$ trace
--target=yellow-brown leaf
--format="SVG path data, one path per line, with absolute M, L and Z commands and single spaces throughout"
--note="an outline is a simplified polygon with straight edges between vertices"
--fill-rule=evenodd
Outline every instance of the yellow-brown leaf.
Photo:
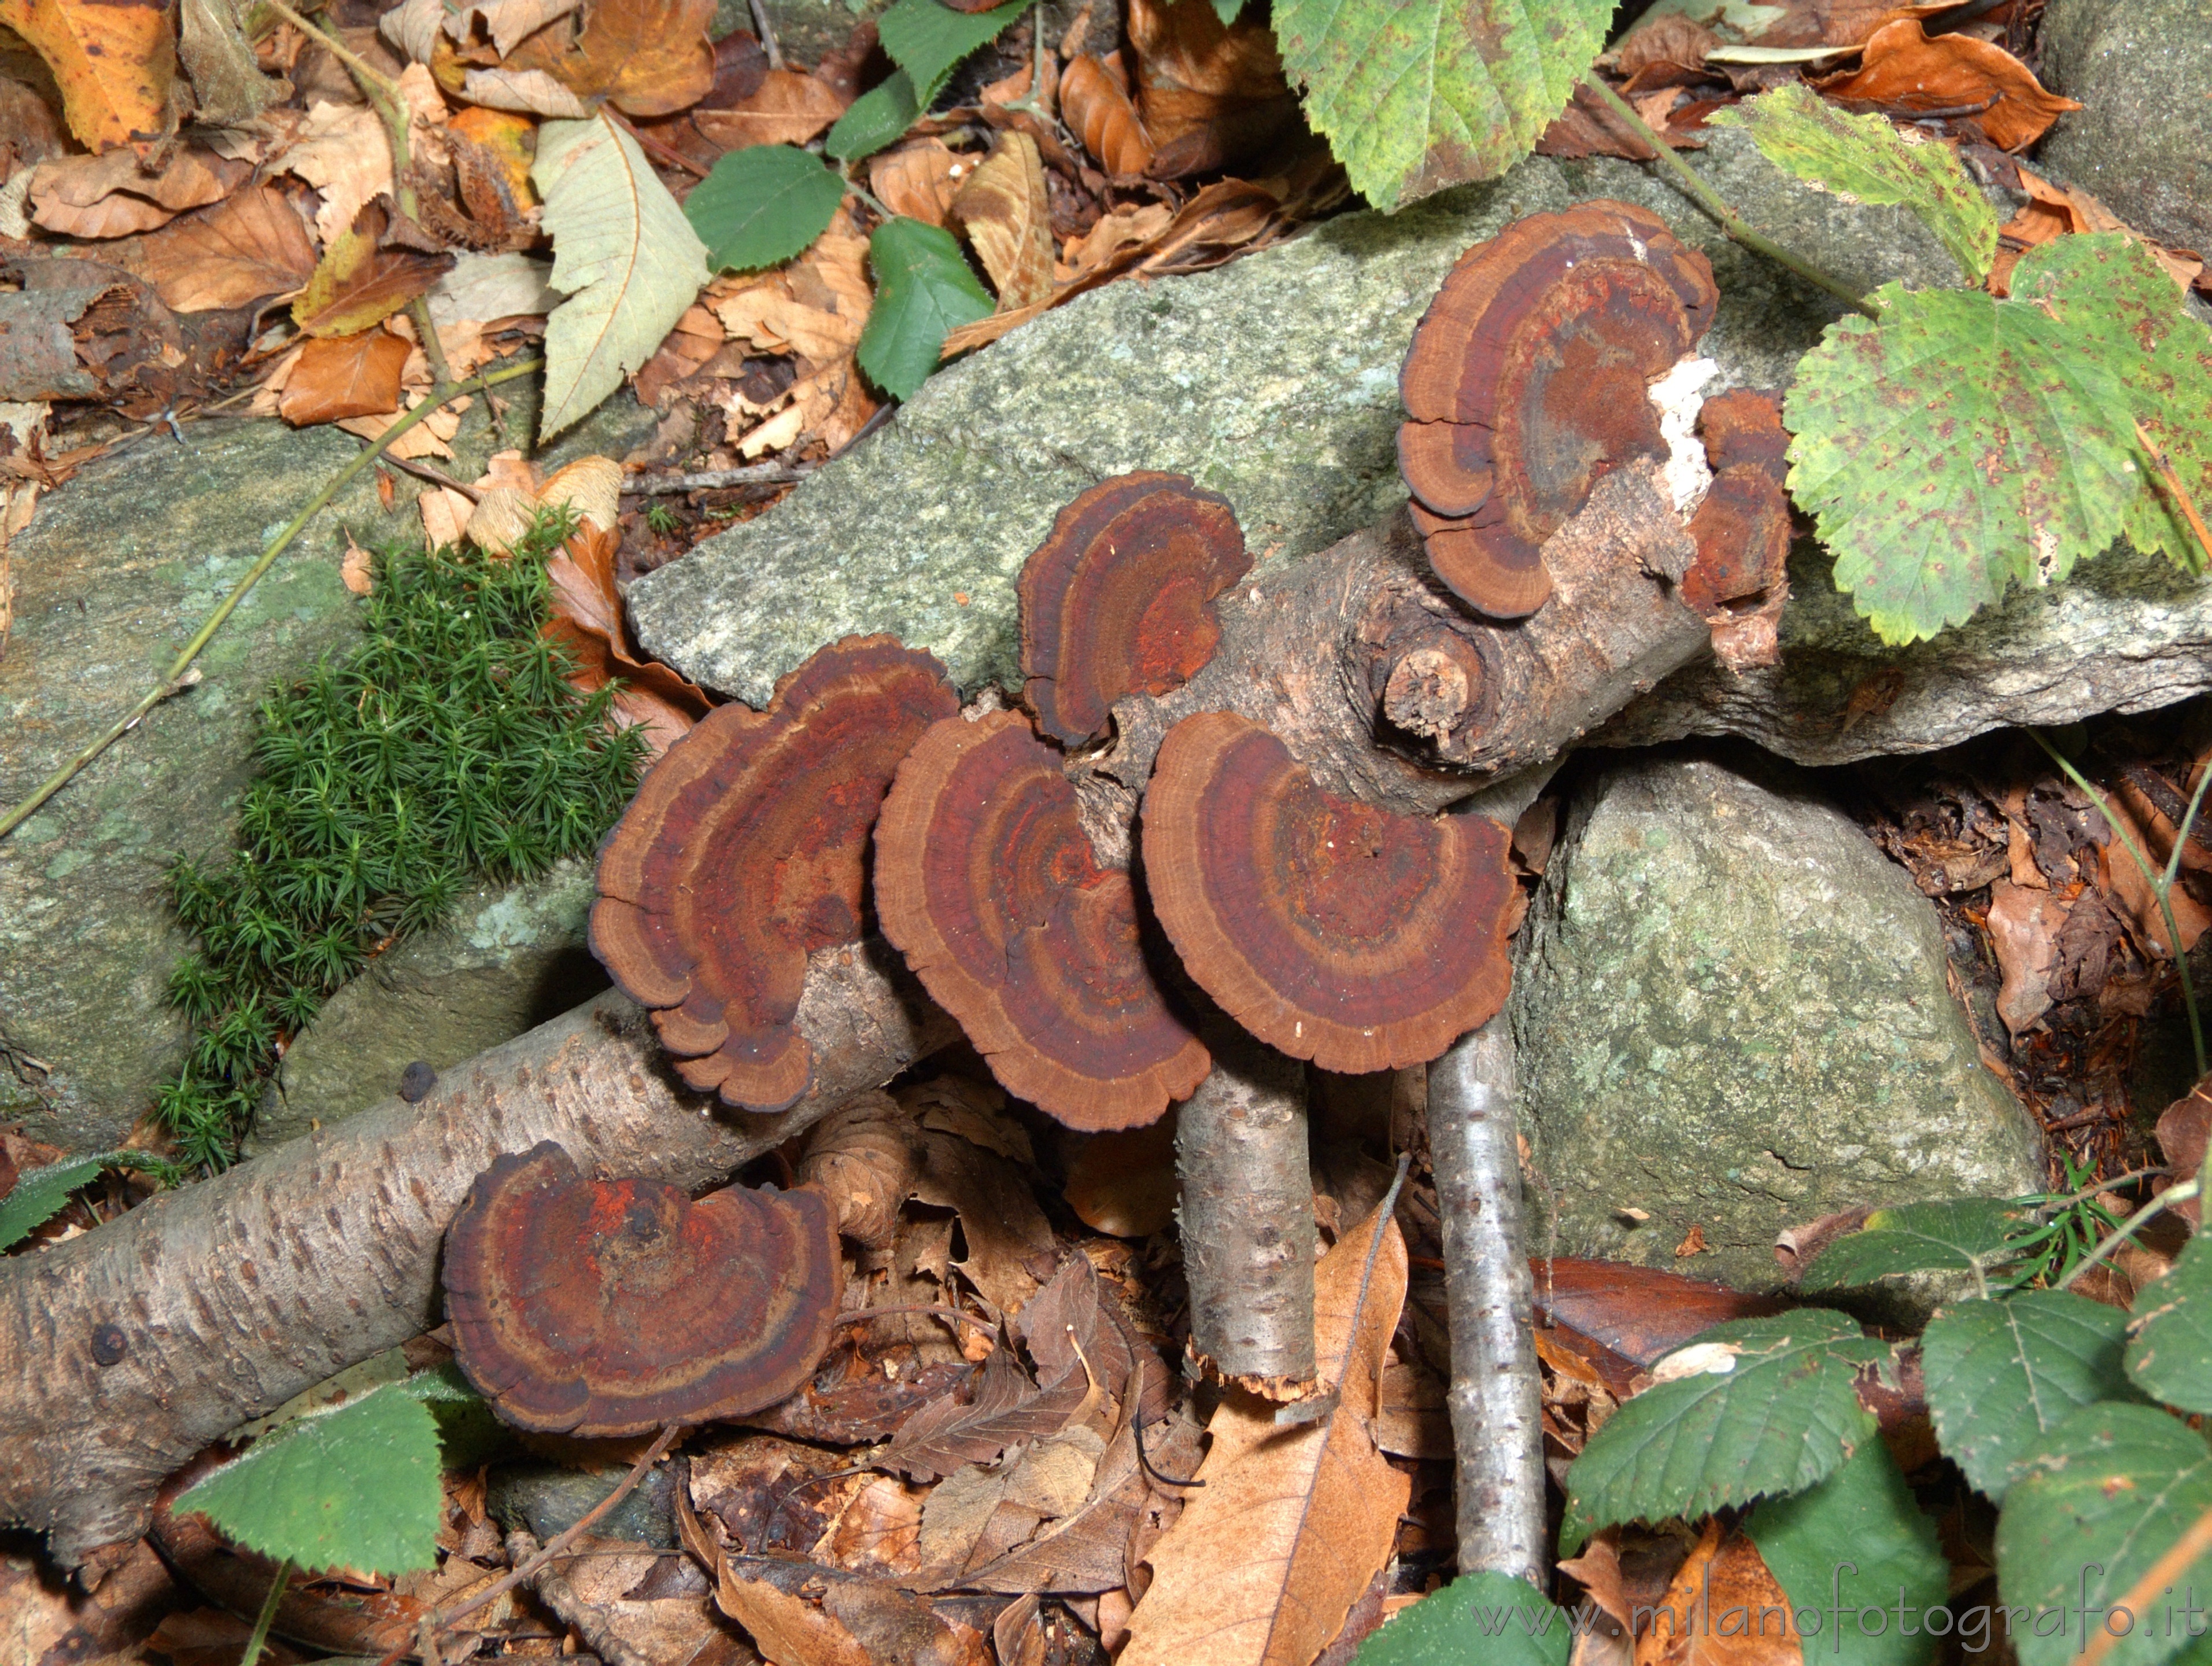
M 316 252 L 298 215 L 280 190 L 265 185 L 249 187 L 214 207 L 177 220 L 134 243 L 118 246 L 115 259 L 152 283 L 166 305 L 179 313 L 229 308 L 295 290 L 307 280 L 317 264 Z
M 46 64 L 63 94 L 65 118 L 73 134 L 89 149 L 100 152 L 136 139 L 157 139 L 170 131 L 177 57 L 166 0 L 0 0 L 0 24 L 15 31 Z
M 300 426 L 396 412 L 400 399 L 402 374 L 411 347 L 409 343 L 377 328 L 343 338 L 308 341 L 289 374 L 277 409 L 287 423 Z
M 570 40 L 571 19 L 562 18 L 524 40 L 504 60 L 501 71 L 514 76 L 542 70 L 587 104 L 605 99 L 632 117 L 670 115 L 696 104 L 714 86 L 714 60 L 708 29 L 715 15 L 715 0 L 587 0 L 580 36 Z
M 1003 133 L 994 151 L 976 170 L 951 205 L 947 216 L 961 227 L 981 261 L 998 294 L 998 311 L 1010 311 L 1046 299 L 1052 289 L 1053 246 L 1047 193 L 1041 158 L 1036 143 L 1024 132 Z
M 823 132 L 842 114 L 851 100 L 816 76 L 787 70 L 769 69 L 763 73 L 760 85 L 737 106 L 728 109 L 695 110 L 692 123 L 707 140 L 726 150 L 775 143 L 802 145 Z
M 456 263 L 451 255 L 434 256 L 378 246 L 387 218 L 380 205 L 374 204 L 363 210 L 350 229 L 331 242 L 291 307 L 295 324 L 310 337 L 331 337 L 351 335 L 371 328 L 428 291 Z

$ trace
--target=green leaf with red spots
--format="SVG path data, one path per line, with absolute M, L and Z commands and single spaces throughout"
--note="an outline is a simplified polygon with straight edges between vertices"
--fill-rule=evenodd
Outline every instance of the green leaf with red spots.
M 2179 294 L 2148 252 L 2120 234 L 2063 236 L 2030 252 L 2016 267 L 2009 301 L 1965 290 L 1908 292 L 1893 283 L 1875 295 L 1881 319 L 1844 318 L 1802 361 L 1787 402 L 1793 496 L 1818 518 L 1820 536 L 1836 557 L 1834 579 L 1885 641 L 1906 643 L 1963 622 L 2014 585 L 2054 583 L 2121 536 L 2197 571 L 2204 557 L 2134 431 L 2138 422 L 2166 449 L 2185 489 L 2202 508 L 2212 502 L 2212 333 L 2185 313 Z

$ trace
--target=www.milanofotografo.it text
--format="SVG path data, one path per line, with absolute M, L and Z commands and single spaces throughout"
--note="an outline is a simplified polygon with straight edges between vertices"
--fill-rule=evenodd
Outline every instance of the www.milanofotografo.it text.
M 2001 1626 L 2004 1636 L 2079 1638 L 2084 1646 L 2099 1630 L 2116 1639 L 2141 1633 L 2163 1638 L 2201 1638 L 2212 1629 L 2212 1609 L 2196 1602 L 2194 1587 L 2167 1587 L 2140 1613 L 2122 1603 L 2094 1602 L 2091 1592 L 2106 1571 L 2101 1564 L 2086 1563 L 2081 1568 L 2075 1601 L 2055 1605 L 1979 1604 L 1958 1609 L 1947 1603 L 1916 1607 L 1903 1587 L 1886 1607 L 1847 1601 L 1844 1578 L 1859 1572 L 1856 1564 L 1840 1561 L 1832 1571 L 1831 1599 L 1826 1604 L 1714 1605 L 1708 1575 L 1704 1588 L 1686 1604 L 1635 1605 L 1630 1616 L 1634 1634 L 1653 1630 L 1662 1635 L 1796 1637 L 1811 1655 L 1814 1640 L 1826 1635 L 1832 1652 L 1840 1653 L 1848 1626 L 1867 1637 L 1881 1636 L 1893 1626 L 1901 1636 L 1957 1637 L 1972 1651 L 1983 1651 Z M 1474 1604 L 1469 1611 L 1480 1634 L 1495 1638 L 1515 1629 L 1532 1637 L 1547 1635 L 1556 1622 L 1581 1634 L 1607 1622 L 1604 1615 L 1589 1603 L 1571 1615 L 1547 1603 Z

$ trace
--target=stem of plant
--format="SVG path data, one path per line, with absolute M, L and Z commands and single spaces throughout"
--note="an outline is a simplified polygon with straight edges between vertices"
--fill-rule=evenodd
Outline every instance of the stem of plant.
M 196 659 L 227 619 L 313 517 L 402 435 L 454 398 L 471 390 L 485 390 L 543 368 L 543 360 L 531 359 L 471 378 L 461 385 L 442 385 L 341 470 L 276 537 L 175 659 L 163 679 L 121 718 L 56 771 L 29 796 L 0 818 L 0 839 L 8 836 L 107 747 L 163 700 L 178 690 Z
M 2197 1196 L 2201 1189 L 2199 1177 L 2194 1177 L 2164 1191 L 2139 1209 L 2072 1268 L 2054 1287 L 2063 1290 L 2070 1288 L 2089 1268 L 2106 1260 L 2156 1215 L 2169 1207 Z
M 2136 435 L 2188 522 L 2206 558 L 2212 559 L 2212 537 L 2166 451 L 2159 446 L 2138 419 L 2132 423 Z
M 1783 265 L 1870 319 L 1879 319 L 1881 310 L 1856 289 L 1750 227 L 1692 170 L 1678 157 L 1666 140 L 1655 131 L 1628 102 L 1595 74 L 1585 82 L 1612 110 L 1654 149 L 1656 160 L 1719 224 L 1729 240 Z
M 2205 781 L 2200 781 L 2189 815 L 2176 830 L 2175 858 L 2164 874 L 2155 870 L 2129 830 L 2116 816 L 2102 795 L 2039 729 L 2027 732 L 2100 812 L 2151 887 L 2167 933 L 2167 945 L 2176 966 L 2192 1042 L 2197 1073 L 2200 1078 L 2208 1073 L 2207 1047 L 2190 969 L 2170 900 L 2170 891 L 2179 868 L 2179 854 L 2204 794 Z M 2212 779 L 2212 769 L 2206 770 L 2206 779 Z
M 240 1666 L 257 1666 L 271 1630 L 274 1620 L 289 1583 L 292 1565 L 289 1559 L 278 1562 L 271 1586 L 259 1612 L 252 1631 L 240 1660 Z

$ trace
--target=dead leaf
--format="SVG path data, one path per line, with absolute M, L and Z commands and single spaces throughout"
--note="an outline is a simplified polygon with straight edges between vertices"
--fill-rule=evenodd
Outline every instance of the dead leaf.
M 1145 128 L 1121 77 L 1095 55 L 1076 57 L 1063 73 L 1060 85 L 1060 108 L 1067 125 L 1109 174 L 1124 178 L 1143 175 L 1156 155 L 1156 146 Z
M 1986 284 L 1990 293 L 2002 297 L 2009 294 L 2009 273 L 2025 250 L 2066 234 L 2118 231 L 2145 247 L 2185 293 L 2196 283 L 2204 269 L 2203 260 L 2162 248 L 2129 227 L 2090 193 L 2047 180 L 2023 164 L 2017 168 L 2021 187 L 2031 198 L 2001 229 L 2002 241 Z
M 1634 1666 L 1804 1666 L 1804 1651 L 1796 1630 L 1791 1603 L 1752 1543 L 1740 1530 L 1725 1534 L 1716 1520 L 1707 1523 L 1701 1538 L 1674 1576 L 1650 1627 L 1636 1640 Z
M 895 1476 L 878 1476 L 868 1481 L 847 1503 L 817 1550 L 836 1565 L 857 1572 L 878 1571 L 899 1578 L 914 1575 L 923 1565 L 919 1536 L 928 1489 L 908 1484 Z
M 434 487 L 419 495 L 416 504 L 424 525 L 427 542 L 433 548 L 459 545 L 463 540 L 465 528 L 476 506 L 465 496 L 447 487 Z
M 91 151 L 100 152 L 137 140 L 158 140 L 173 129 L 176 63 L 174 39 L 166 0 L 0 0 L 0 24 L 14 31 L 42 58 L 60 89 L 69 128 Z
M 1171 1105 L 1165 1116 L 1146 1127 L 1112 1133 L 1071 1136 L 1066 1153 L 1066 1178 L 1061 1194 L 1079 1219 L 1094 1230 L 1122 1237 L 1146 1237 L 1171 1225 L 1178 1193 L 1174 1152 L 1176 1108 Z
M 956 153 L 933 136 L 912 141 L 872 158 L 869 163 L 870 188 L 892 211 L 936 226 L 944 225 L 946 210 L 976 165 L 974 159 Z
M 538 201 L 529 177 L 535 146 L 535 125 L 516 113 L 495 110 L 466 108 L 454 113 L 447 123 L 449 136 L 459 137 L 495 159 L 514 204 L 526 210 Z
M 346 588 L 354 594 L 366 596 L 372 593 L 374 587 L 373 558 L 369 551 L 358 545 L 348 532 L 347 547 L 341 563 L 341 579 Z
M 694 109 L 690 115 L 694 125 L 709 142 L 728 151 L 761 144 L 805 144 L 828 129 L 849 105 L 850 100 L 817 77 L 787 70 L 770 69 L 764 71 L 758 87 L 737 106 L 727 109 Z
M 557 76 L 543 68 L 516 70 L 505 67 L 489 70 L 468 69 L 464 76 L 462 96 L 474 103 L 505 112 L 530 113 L 559 119 L 584 119 L 591 114 L 590 106 Z
M 151 230 L 169 222 L 178 213 L 221 200 L 252 173 L 250 162 L 228 161 L 208 151 L 179 149 L 156 173 L 143 172 L 139 155 L 126 147 L 98 156 L 72 156 L 44 162 L 32 173 L 28 198 L 34 223 L 67 236 L 92 239 L 114 238 Z
M 1613 51 L 1613 66 L 1623 78 L 1633 81 L 1646 68 L 1663 64 L 1693 70 L 1702 70 L 1705 54 L 1720 43 L 1712 32 L 1680 11 L 1648 14 Z
M 1929 39 L 1917 18 L 1904 17 L 1881 27 L 1866 42 L 1860 70 L 1818 83 L 1828 97 L 1864 101 L 1907 117 L 1914 111 L 1990 105 L 1972 118 L 1992 144 L 2008 152 L 2021 149 L 2041 137 L 2062 113 L 2084 107 L 2077 102 L 2047 92 L 2020 60 L 1997 46 L 1956 31 Z
M 1071 239 L 1062 252 L 1063 269 L 1055 275 L 1070 279 L 1084 276 L 1113 259 L 1125 250 L 1149 246 L 1164 232 L 1174 218 L 1174 210 L 1163 204 L 1125 204 L 1102 216 L 1080 240 Z
M 2070 905 L 2045 889 L 2033 891 L 2002 879 L 1992 884 L 1987 920 L 1992 946 L 2003 977 L 1996 1009 L 2009 1031 L 2016 1037 L 2042 1018 L 2055 1002 L 2050 987 L 2057 960 L 2057 937 L 2069 915 Z
M 988 1356 L 975 1380 L 971 1395 L 948 1395 L 928 1403 L 910 1416 L 873 1462 L 920 1481 L 950 1474 L 967 1465 L 994 1462 L 1013 1443 L 1043 1439 L 1059 1432 L 1087 1390 L 1088 1382 L 1079 1371 L 1064 1375 L 1043 1391 L 1031 1385 L 1010 1353 L 1001 1347 Z
M 2212 1077 L 2209 1077 L 2162 1112 L 2155 1127 L 2160 1146 L 2172 1170 L 2168 1183 L 2177 1183 L 2199 1173 L 2212 1140 Z M 2202 1199 L 2191 1199 L 2174 1209 L 2193 1225 L 2202 1219 Z
M 2130 850 L 2130 841 L 2160 873 L 2172 854 L 2173 824 L 2155 813 L 2140 796 L 2124 791 L 2104 794 L 2105 807 L 2124 831 L 2125 838 L 2116 834 L 2100 848 L 2105 894 L 2124 915 L 2136 939 L 2158 958 L 2171 960 L 2174 952 L 2154 886 Z M 2212 910 L 2198 901 L 2186 885 L 2175 885 L 2166 897 L 2185 954 L 2191 950 L 2212 923 Z
M 428 292 L 453 268 L 455 258 L 379 246 L 388 217 L 380 202 L 363 208 L 353 227 L 330 244 L 291 307 L 295 323 L 309 337 L 337 337 L 370 329 Z
M 495 50 L 503 56 L 511 52 L 520 42 L 544 26 L 574 11 L 580 0 L 468 0 L 467 3 L 444 13 L 442 22 L 446 33 L 456 42 L 467 43 L 475 23 L 480 20 Z M 411 53 L 420 61 L 427 61 L 429 52 Z
M 1120 1666 L 1174 1666 L 1201 1657 L 1211 1666 L 1306 1666 L 1328 1644 L 1392 1550 L 1399 1517 L 1410 1498 L 1410 1478 L 1390 1466 L 1372 1440 L 1382 1359 L 1404 1304 L 1407 1268 L 1404 1243 L 1395 1219 L 1370 1218 L 1339 1241 L 1316 1268 L 1316 1355 L 1321 1378 L 1337 1386 L 1337 1407 L 1318 1420 L 1285 1429 L 1274 1423 L 1273 1405 L 1237 1389 L 1228 1392 L 1208 1426 L 1213 1443 L 1198 1474 L 1207 1485 L 1192 1495 L 1176 1522 L 1148 1553 L 1153 1578 L 1136 1605 Z
M 1682 1239 L 1674 1248 L 1673 1253 L 1676 1258 L 1687 1258 L 1708 1252 L 1709 1249 L 1700 1225 L 1692 1223 Z
M 709 703 L 703 691 L 666 666 L 632 652 L 614 573 L 620 539 L 611 527 L 573 536 L 545 564 L 552 604 L 546 635 L 567 645 L 575 667 L 569 680 L 587 693 L 618 678 L 624 684 L 614 696 L 618 721 L 641 728 L 652 754 L 656 757 L 707 713 Z
M 165 304 L 179 313 L 233 308 L 298 289 L 311 276 L 317 263 L 315 249 L 300 217 L 282 190 L 264 185 L 249 187 L 214 207 L 177 219 L 153 234 L 116 246 L 115 259 L 151 283 Z
M 448 443 L 458 432 L 461 418 L 473 400 L 469 395 L 449 401 L 442 409 L 421 421 L 388 447 L 386 455 L 408 461 L 435 456 L 453 459 L 453 453 Z M 386 431 L 399 420 L 401 412 L 344 418 L 337 424 L 347 431 L 373 441 L 382 438 Z M 423 393 L 410 393 L 407 402 L 410 411 L 422 402 Z
M 716 1600 L 723 1612 L 745 1627 L 763 1656 L 775 1666 L 874 1666 L 868 1652 L 841 1622 L 799 1596 L 784 1593 L 766 1579 L 743 1578 L 730 1559 L 724 1559 L 717 1574 Z
M 1157 150 L 1145 170 L 1155 178 L 1181 178 L 1236 163 L 1259 150 L 1295 118 L 1296 100 L 1285 79 L 1273 32 L 1266 23 L 1249 16 L 1225 25 L 1213 8 L 1168 3 L 1168 0 L 1128 0 L 1127 29 L 1136 54 L 1137 110 Z
M 1002 133 L 993 153 L 975 172 L 951 204 L 947 217 L 964 232 L 997 291 L 999 311 L 1007 311 L 1044 300 L 1051 291 L 1054 249 L 1042 163 L 1036 143 L 1025 132 Z
M 561 1556 L 544 1567 L 530 1584 L 534 1591 L 607 1666 L 741 1666 L 751 1655 L 738 1638 L 716 1618 L 714 1600 L 702 1589 L 693 1595 L 641 1596 L 663 1571 L 666 1558 L 650 1546 L 585 1534 L 575 1542 L 574 1554 Z
M 363 205 L 393 189 L 391 149 L 382 121 L 366 106 L 323 101 L 313 105 L 292 142 L 270 166 L 271 173 L 291 173 L 317 188 L 322 199 L 314 218 L 318 233 L 325 246 L 350 228 Z M 398 80 L 402 100 L 409 107 L 410 149 L 420 154 L 446 119 L 445 104 L 426 68 L 411 64 Z
M 708 32 L 715 15 L 714 0 L 585 0 L 580 34 L 571 34 L 574 19 L 565 17 L 537 32 L 506 55 L 497 76 L 514 78 L 542 70 L 582 101 L 574 114 L 589 113 L 586 106 L 609 100 L 626 114 L 641 118 L 671 114 L 695 105 L 714 84 L 714 54 Z M 471 72 L 469 84 L 472 99 L 480 72 Z
M 287 380 L 277 410 L 295 427 L 396 413 L 401 395 L 401 377 L 410 350 L 410 344 L 380 328 L 346 337 L 308 340 Z
M 717 294 L 718 285 L 709 284 L 708 305 L 730 336 L 768 354 L 793 353 L 819 367 L 848 357 L 860 337 L 873 299 L 866 273 L 867 241 L 834 223 L 802 258 L 785 267 Z

